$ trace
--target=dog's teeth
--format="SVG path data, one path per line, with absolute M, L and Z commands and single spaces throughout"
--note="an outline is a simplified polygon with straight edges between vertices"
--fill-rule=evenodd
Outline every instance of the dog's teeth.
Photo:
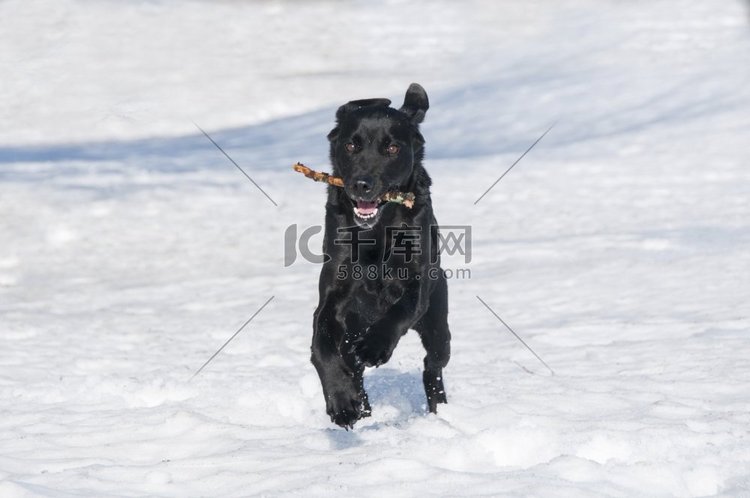
M 373 212 L 369 214 L 362 214 L 358 208 L 355 208 L 354 211 L 356 215 L 360 218 L 364 220 L 368 220 L 373 218 L 375 217 L 377 213 L 377 209 Z

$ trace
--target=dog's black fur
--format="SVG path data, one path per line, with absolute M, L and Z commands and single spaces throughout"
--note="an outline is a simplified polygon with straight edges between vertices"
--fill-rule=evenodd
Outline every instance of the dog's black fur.
M 344 179 L 344 189 L 329 186 L 326 208 L 324 250 L 328 258 L 321 271 L 319 287 L 319 305 L 314 314 L 312 360 L 321 380 L 328 413 L 335 424 L 348 429 L 359 419 L 370 415 L 370 407 L 363 384 L 363 368 L 382 365 L 387 362 L 401 337 L 410 329 L 418 331 L 425 349 L 423 381 L 430 412 L 436 412 L 437 404 L 447 402 L 441 371 L 448 363 L 450 352 L 450 334 L 447 322 L 448 306 L 447 283 L 439 262 L 437 224 L 433 213 L 430 192 L 431 179 L 423 167 L 424 140 L 418 128 L 429 106 L 427 94 L 419 84 L 412 84 L 407 91 L 403 106 L 398 110 L 391 108 L 389 99 L 371 99 L 352 101 L 340 107 L 336 114 L 336 126 L 328 135 L 333 173 Z M 386 227 L 406 228 L 419 237 L 420 250 L 408 255 L 396 250 L 393 234 Z M 394 190 L 415 193 L 416 199 L 412 210 L 401 204 L 380 202 L 374 215 L 371 209 L 383 193 Z M 359 244 L 347 244 L 346 240 L 360 240 Z

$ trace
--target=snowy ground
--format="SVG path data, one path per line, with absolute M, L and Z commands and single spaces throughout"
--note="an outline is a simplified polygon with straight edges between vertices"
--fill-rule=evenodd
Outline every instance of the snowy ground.
M 0 283 L 0 496 L 411 496 L 424 493 L 445 496 L 750 496 L 750 148 L 750 32 L 747 5 L 729 0 L 628 2 L 578 0 L 517 2 L 353 2 L 334 1 L 182 2 L 30 1 L 0 1 Z M 288 225 L 310 226 L 322 220 L 323 189 L 289 171 L 295 160 L 325 169 L 328 132 L 337 106 L 348 99 L 381 96 L 398 101 L 411 81 L 423 83 L 433 101 L 424 126 L 439 221 L 473 226 L 473 260 L 448 257 L 444 267 L 471 269 L 471 278 L 450 281 L 453 358 L 445 374 L 450 403 L 436 415 L 425 414 L 420 371 L 422 352 L 414 335 L 405 337 L 390 363 L 366 377 L 374 414 L 349 433 L 330 425 L 309 353 L 318 266 L 304 262 L 283 268 L 283 233 Z M 275 208 L 194 128 L 199 122 L 279 204 Z M 550 375 L 474 297 L 485 299 L 557 372 Z M 190 375 L 271 295 L 275 299 L 197 378 Z M 473 201 L 555 120 L 554 130 L 476 206 Z

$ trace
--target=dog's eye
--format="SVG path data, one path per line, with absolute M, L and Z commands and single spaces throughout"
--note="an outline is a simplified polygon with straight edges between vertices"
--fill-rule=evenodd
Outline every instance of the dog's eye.
M 350 153 L 351 153 L 355 152 L 357 148 L 355 144 L 351 143 L 346 143 L 345 146 L 346 151 Z
M 394 144 L 390 144 L 386 149 L 386 152 L 391 155 L 396 155 L 400 151 L 400 147 L 399 146 Z

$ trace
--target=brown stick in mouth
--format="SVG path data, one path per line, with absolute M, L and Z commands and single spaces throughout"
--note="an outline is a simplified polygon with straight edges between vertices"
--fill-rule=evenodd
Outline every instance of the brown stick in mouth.
M 324 172 L 317 172 L 299 162 L 293 165 L 293 170 L 301 173 L 306 177 L 318 182 L 322 182 L 337 187 L 343 188 L 344 183 L 342 178 L 330 175 Z M 410 210 L 414 205 L 415 199 L 415 195 L 410 192 L 406 193 L 397 191 L 391 191 L 384 194 L 380 199 L 384 202 L 392 202 L 403 205 Z

